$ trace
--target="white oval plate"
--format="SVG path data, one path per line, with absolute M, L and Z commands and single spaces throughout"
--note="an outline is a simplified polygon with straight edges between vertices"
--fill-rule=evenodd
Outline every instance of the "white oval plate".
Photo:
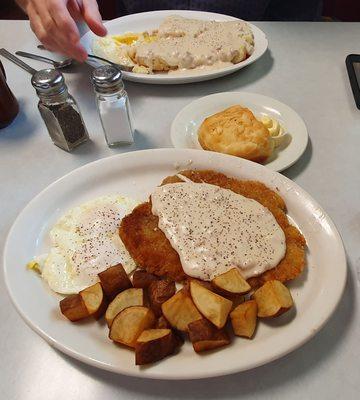
M 274 360 L 292 351 L 308 340 L 323 326 L 334 310 L 342 294 L 346 276 L 345 255 L 341 239 L 333 223 L 319 205 L 303 190 L 287 178 L 260 165 L 234 157 L 215 153 L 183 149 L 158 149 L 127 153 L 99 160 L 75 170 L 52 184 L 32 200 L 19 215 L 9 232 L 4 252 L 5 281 L 12 300 L 20 314 L 31 328 L 56 348 L 73 357 L 96 367 L 132 376 L 163 379 L 192 379 L 219 376 L 249 369 Z M 165 176 L 176 173 L 179 168 L 213 169 L 237 178 L 259 180 L 280 193 L 287 203 L 289 216 L 303 232 L 308 244 L 308 267 L 301 277 L 289 285 L 297 308 L 268 324 L 260 321 L 254 340 L 236 338 L 231 345 L 221 350 L 202 355 L 195 354 L 191 345 L 187 342 L 178 354 L 146 368 L 140 368 L 134 365 L 134 355 L 132 351 L 113 344 L 108 338 L 108 330 L 103 322 L 87 321 L 75 324 L 68 321 L 60 314 L 58 306 L 59 296 L 50 292 L 36 273 L 26 270 L 25 265 L 34 256 L 45 252 L 48 248 L 48 233 L 55 221 L 70 207 L 103 194 L 118 193 L 144 201 Z
M 253 54 L 245 60 L 235 65 L 220 69 L 201 73 L 188 73 L 185 75 L 163 73 L 150 75 L 127 72 L 123 72 L 124 79 L 131 81 L 152 84 L 179 84 L 203 81 L 221 77 L 232 73 L 254 62 L 263 55 L 268 46 L 268 41 L 264 33 L 254 25 L 249 23 L 254 35 L 255 46 Z M 237 20 L 237 18 L 221 14 L 198 11 L 176 10 L 162 10 L 128 15 L 106 22 L 105 25 L 110 35 L 128 32 L 141 32 L 147 30 L 152 30 L 158 27 L 165 17 L 172 15 L 179 15 L 188 18 L 207 20 L 226 21 Z M 81 42 L 89 54 L 93 54 L 92 47 L 92 42 L 96 37 L 90 30 L 81 38 Z M 89 60 L 88 63 L 94 66 L 103 65 L 98 61 Z
M 203 150 L 198 140 L 198 130 L 205 118 L 236 104 L 249 108 L 254 113 L 256 117 L 267 115 L 276 118 L 290 135 L 288 141 L 275 150 L 272 156 L 268 159 L 264 165 L 274 171 L 281 171 L 293 165 L 301 156 L 306 148 L 308 140 L 308 134 L 306 126 L 301 117 L 292 109 L 288 106 L 272 98 L 255 93 L 239 92 L 224 92 L 202 97 L 192 102 L 185 107 L 178 113 L 173 122 L 171 128 L 171 139 L 172 143 L 175 148 L 186 148 L 199 149 Z

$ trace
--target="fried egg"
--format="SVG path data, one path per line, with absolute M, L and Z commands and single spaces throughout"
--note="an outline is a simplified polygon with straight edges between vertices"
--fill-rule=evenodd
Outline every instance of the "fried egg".
M 98 56 L 106 59 L 115 63 L 126 65 L 132 67 L 135 65 L 129 56 L 128 51 L 128 45 L 124 42 L 122 43 L 117 39 L 112 36 L 107 36 L 103 38 L 97 38 L 93 43 L 93 53 Z
M 131 56 L 134 50 L 133 51 L 132 45 L 139 43 L 149 43 L 157 40 L 157 37 L 155 33 L 149 34 L 148 32 L 136 33 L 129 32 L 121 35 L 109 35 L 105 37 L 97 38 L 93 41 L 93 53 L 98 56 L 105 58 L 113 62 L 136 68 L 132 72 L 143 73 L 148 73 L 149 71 L 146 67 L 140 66 L 134 63 Z
M 92 200 L 75 207 L 66 212 L 56 223 L 50 231 L 51 248 L 48 254 L 37 257 L 34 261 L 39 265 L 42 277 L 54 292 L 65 294 L 76 293 L 98 281 L 98 274 L 111 266 L 121 263 L 128 274 L 136 268 L 136 264 L 129 254 L 119 236 L 118 231 L 121 219 L 127 214 L 139 203 L 129 198 L 116 195 L 107 195 Z

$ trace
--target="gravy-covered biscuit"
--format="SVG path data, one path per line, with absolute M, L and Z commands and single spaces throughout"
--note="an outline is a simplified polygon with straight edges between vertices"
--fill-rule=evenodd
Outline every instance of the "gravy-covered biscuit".
M 257 162 L 263 162 L 271 155 L 272 149 L 272 145 L 270 135 L 268 129 L 259 121 L 255 117 L 251 111 L 238 105 L 234 105 L 205 119 L 199 129 L 198 133 L 198 137 L 200 144 L 204 149 L 237 156 Z

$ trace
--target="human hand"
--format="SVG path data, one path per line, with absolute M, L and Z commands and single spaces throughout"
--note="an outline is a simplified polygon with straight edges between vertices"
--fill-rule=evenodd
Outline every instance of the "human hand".
M 84 47 L 80 43 L 80 34 L 75 22 L 82 19 L 96 35 L 102 36 L 106 35 L 107 31 L 103 24 L 96 0 L 31 0 L 21 1 L 19 2 L 29 16 L 31 28 L 37 37 L 47 49 L 58 52 L 79 61 L 85 61 L 87 57 L 87 53 Z

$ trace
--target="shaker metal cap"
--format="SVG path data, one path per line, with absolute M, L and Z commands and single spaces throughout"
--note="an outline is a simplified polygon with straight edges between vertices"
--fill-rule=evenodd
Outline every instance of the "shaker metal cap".
M 97 68 L 93 70 L 92 77 L 92 81 L 96 89 L 100 90 L 102 92 L 110 92 L 115 89 L 117 89 L 123 85 L 122 80 L 122 75 L 121 70 L 114 65 L 105 65 Z
M 38 71 L 32 76 L 31 83 L 38 93 L 43 94 L 54 94 L 61 93 L 66 87 L 64 78 L 62 74 L 58 70 L 48 68 L 50 69 L 45 69 Z

